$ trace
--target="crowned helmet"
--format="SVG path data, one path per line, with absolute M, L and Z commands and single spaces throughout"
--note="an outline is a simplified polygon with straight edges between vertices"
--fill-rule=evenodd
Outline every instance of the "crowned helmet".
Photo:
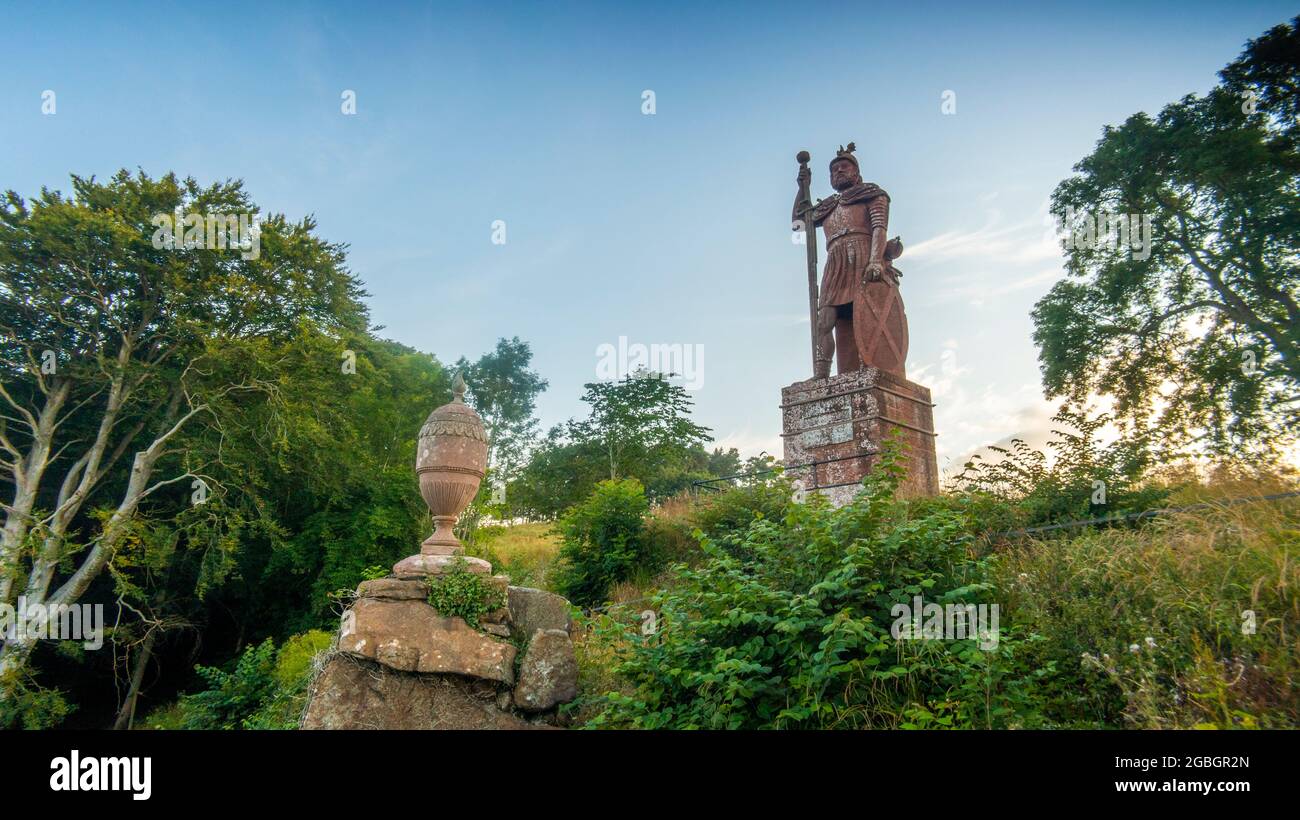
M 833 166 L 835 162 L 842 159 L 852 162 L 854 166 L 860 170 L 860 166 L 858 160 L 853 153 L 856 149 L 855 142 L 849 142 L 847 149 L 841 145 L 835 156 L 830 162 L 829 166 Z

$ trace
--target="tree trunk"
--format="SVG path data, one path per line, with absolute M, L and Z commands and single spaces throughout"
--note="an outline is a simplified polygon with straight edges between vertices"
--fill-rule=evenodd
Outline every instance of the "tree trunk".
M 70 393 L 72 383 L 64 381 L 48 393 L 32 433 L 32 440 L 27 453 L 13 469 L 14 493 L 8 508 L 4 526 L 0 533 L 0 603 L 11 603 L 14 590 L 13 580 L 17 574 L 19 558 L 18 552 L 31 524 L 31 514 L 39 493 L 40 484 L 50 460 L 55 430 L 62 409 Z M 5 446 L 16 458 L 18 454 L 13 448 Z
M 146 669 L 151 659 L 154 646 L 159 629 L 151 627 L 142 645 L 131 676 L 130 683 L 126 698 L 116 717 L 113 728 L 117 730 L 130 729 L 133 724 L 139 692 Z

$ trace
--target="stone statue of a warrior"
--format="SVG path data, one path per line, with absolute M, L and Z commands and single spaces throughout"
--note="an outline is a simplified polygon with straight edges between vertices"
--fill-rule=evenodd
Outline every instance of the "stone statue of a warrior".
M 793 220 L 802 226 L 805 212 L 810 211 L 814 228 L 819 225 L 823 230 L 828 254 L 816 302 L 814 353 L 814 376 L 828 378 L 832 356 L 837 360 L 837 372 L 841 374 L 872 366 L 903 378 L 908 345 L 907 322 L 899 290 L 900 273 L 892 263 L 903 252 L 900 239 L 886 240 L 890 200 L 885 191 L 875 184 L 863 182 L 852 141 L 846 150 L 842 146 L 830 164 L 830 182 L 836 193 L 812 206 L 808 195 L 811 173 L 802 155 Z

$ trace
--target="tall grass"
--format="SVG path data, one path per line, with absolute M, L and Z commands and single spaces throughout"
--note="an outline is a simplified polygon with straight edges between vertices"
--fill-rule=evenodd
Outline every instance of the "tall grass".
M 1225 506 L 1163 517 L 1136 529 L 1093 530 L 1050 540 L 1027 540 L 1003 547 L 991 565 L 1003 602 L 1005 619 L 1046 639 L 1035 644 L 1041 664 L 1055 663 L 1060 670 L 1079 669 L 1078 691 L 1052 693 L 1058 720 L 1067 725 L 1117 725 L 1146 728 L 1300 726 L 1300 695 L 1295 686 L 1300 673 L 1300 604 L 1296 592 L 1300 574 L 1295 555 L 1300 549 L 1300 501 Z M 1175 500 L 1182 503 L 1261 491 L 1258 483 L 1226 487 L 1184 488 Z M 1069 686 L 1068 672 L 1060 682 Z
M 476 535 L 475 544 L 469 552 L 492 562 L 495 571 L 508 575 L 514 585 L 548 589 L 549 569 L 561 546 L 561 541 L 549 522 L 520 523 L 512 526 L 491 526 L 481 528 Z

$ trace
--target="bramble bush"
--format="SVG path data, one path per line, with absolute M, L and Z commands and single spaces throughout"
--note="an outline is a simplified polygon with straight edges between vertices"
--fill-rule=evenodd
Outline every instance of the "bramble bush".
M 752 480 L 702 499 L 693 512 L 692 519 L 699 530 L 714 540 L 726 540 L 729 535 L 745 532 L 751 522 L 760 519 L 780 521 L 788 510 L 794 489 L 789 480 L 779 473 L 775 478 L 768 480 Z
M 661 628 L 648 637 L 632 626 L 612 622 L 605 638 L 617 651 L 614 673 L 631 685 L 631 691 L 605 693 L 591 727 L 674 728 L 808 728 L 990 726 L 1027 725 L 1026 688 L 1036 673 L 1017 664 L 1018 640 L 1005 629 L 996 650 L 980 650 L 976 640 L 908 641 L 891 638 L 892 606 L 922 594 L 927 602 L 976 604 L 986 601 L 990 591 L 983 564 L 967 555 L 969 523 L 961 513 L 940 508 L 916 519 L 893 497 L 902 472 L 896 447 L 888 450 L 855 503 L 833 510 L 816 494 L 805 504 L 790 504 L 782 520 L 756 516 L 734 534 L 731 549 L 699 531 L 704 559 L 697 569 L 678 565 L 676 583 L 654 597 Z

